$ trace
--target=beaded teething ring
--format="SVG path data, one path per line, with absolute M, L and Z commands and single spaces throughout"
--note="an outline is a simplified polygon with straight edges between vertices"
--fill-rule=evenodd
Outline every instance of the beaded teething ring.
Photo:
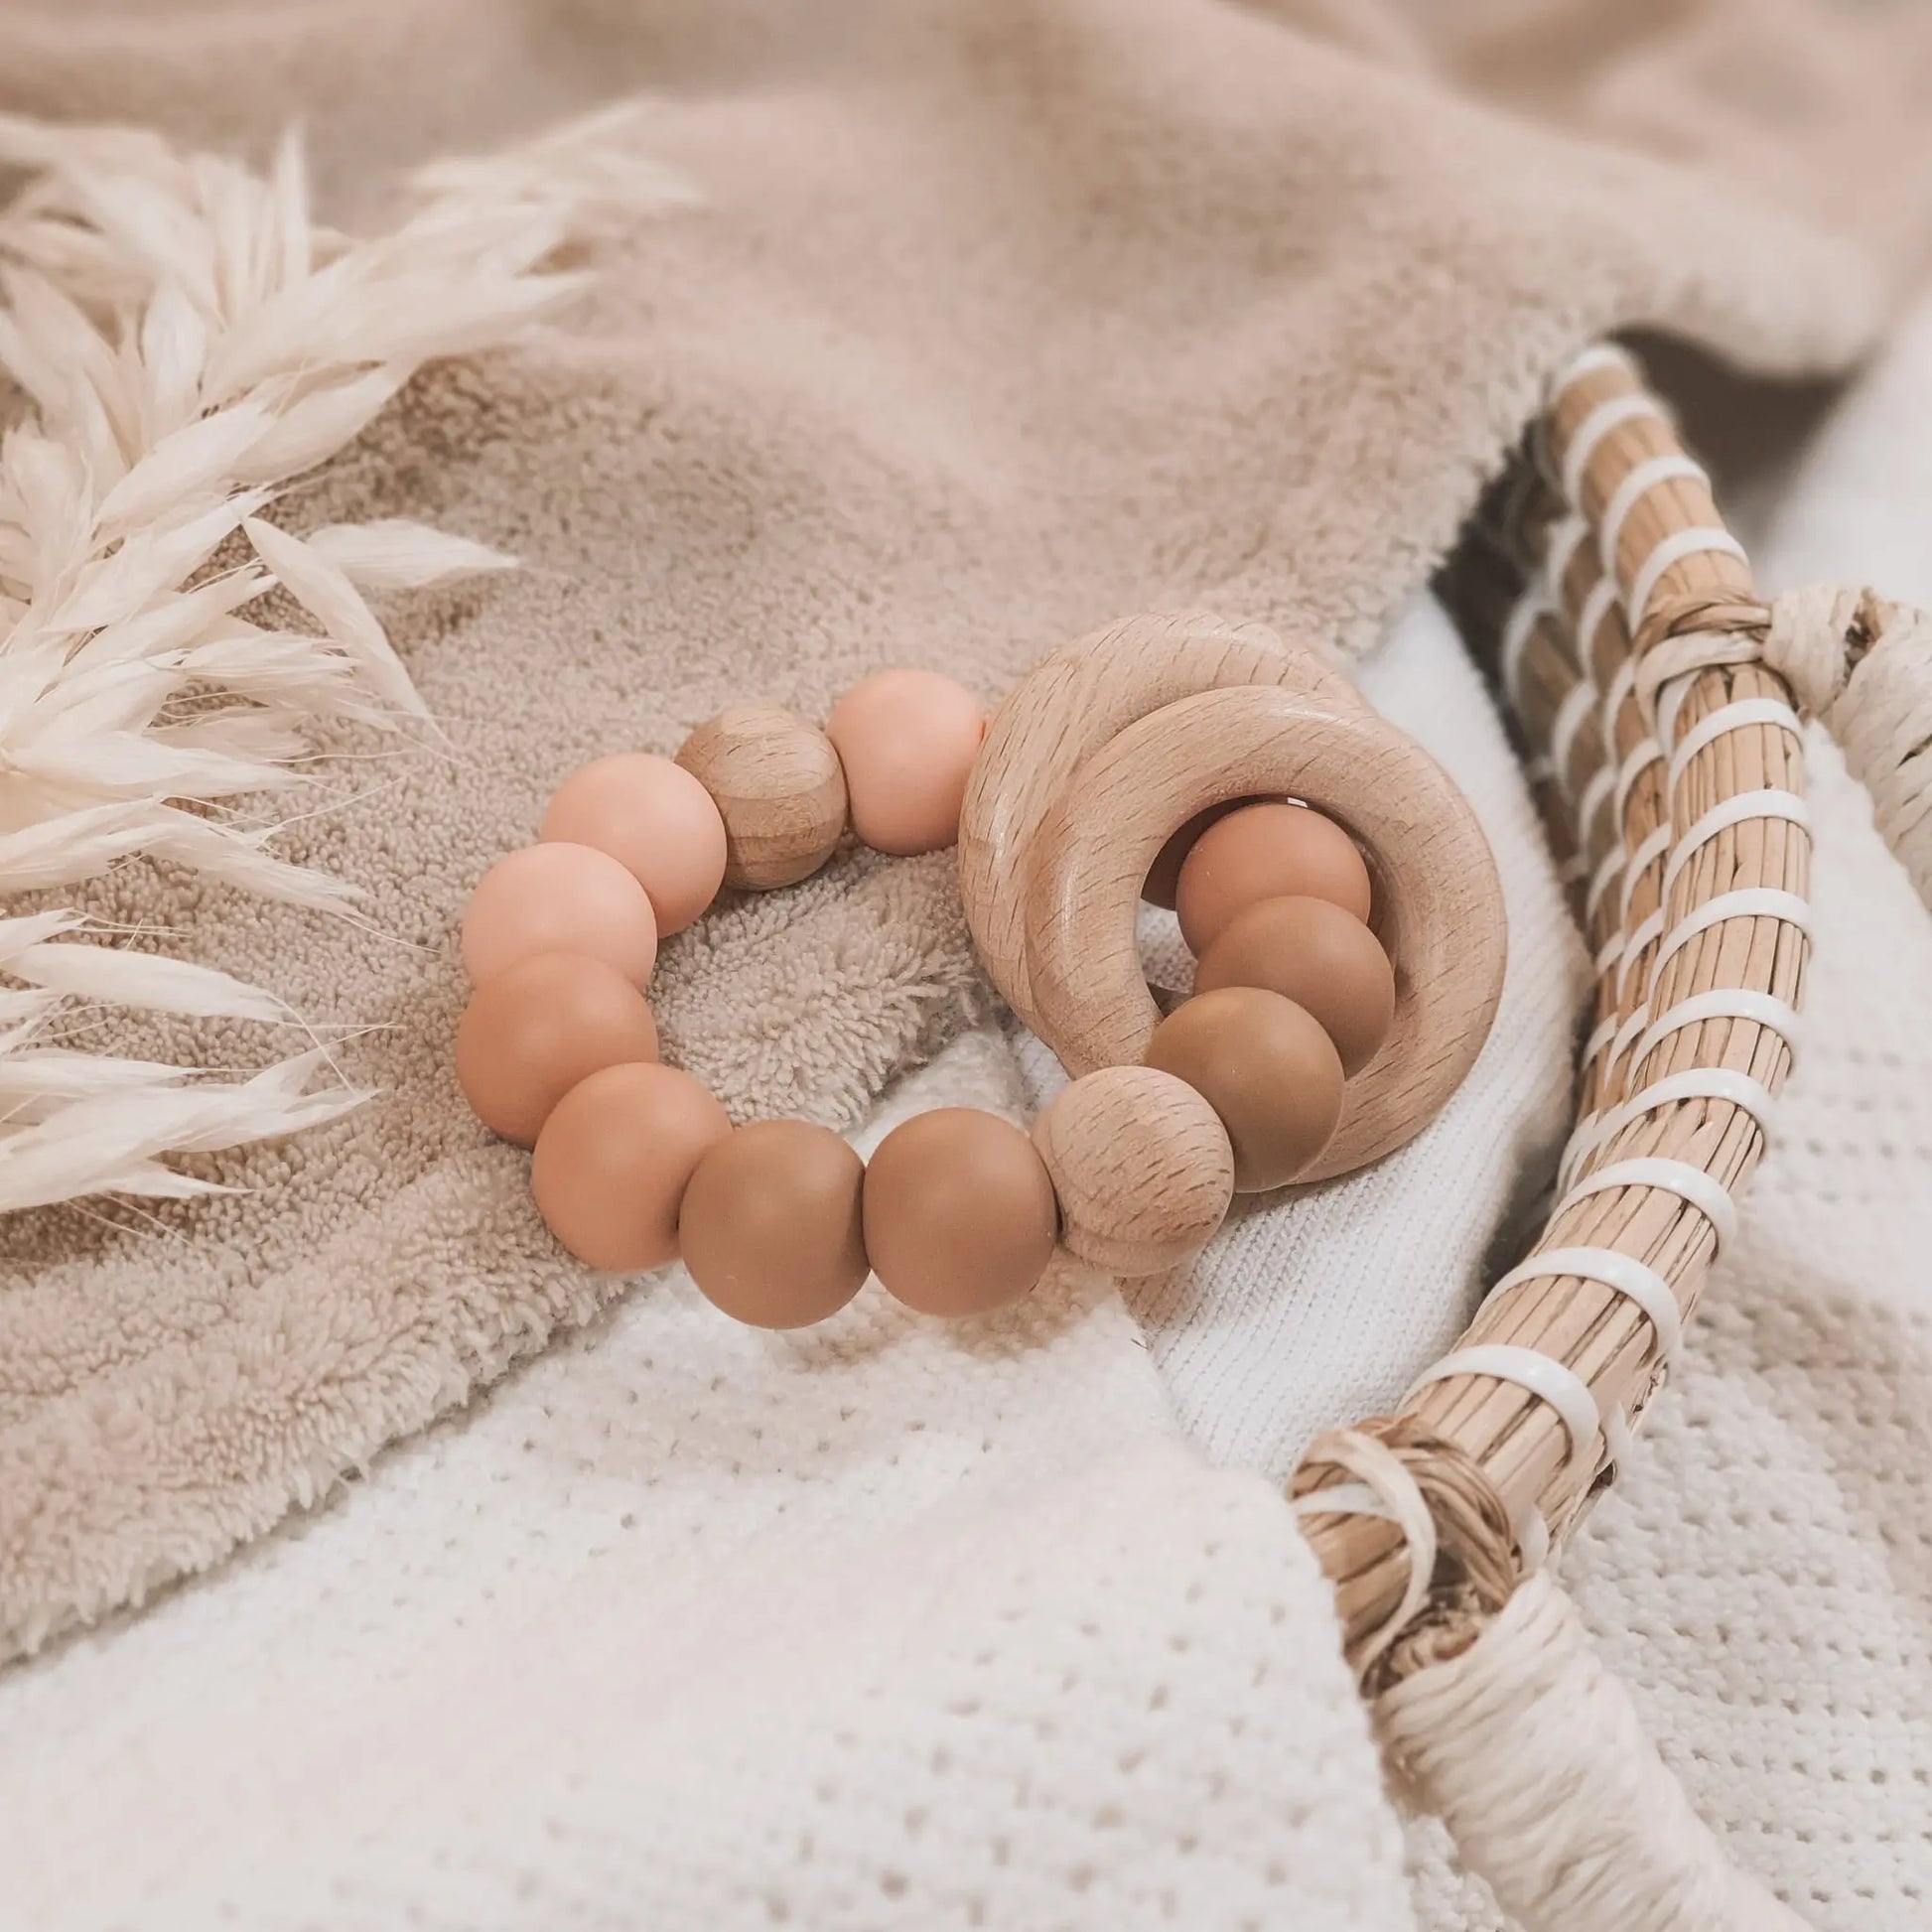
M 458 1078 L 483 1124 L 534 1151 L 531 1187 L 561 1244 L 592 1266 L 633 1273 L 679 1259 L 724 1311 L 756 1325 L 793 1328 L 836 1313 L 873 1274 L 906 1306 L 941 1316 L 987 1312 L 1031 1292 L 1058 1247 L 1119 1275 L 1155 1274 L 1184 1261 L 1219 1227 L 1235 1194 L 1332 1175 L 1376 1158 L 1418 1131 L 1467 1071 L 1494 1013 L 1502 962 L 1500 899 L 1490 856 L 1463 802 L 1426 755 L 1372 713 L 1330 665 L 1260 630 L 1195 619 L 1137 619 L 1071 646 L 1021 682 L 987 726 L 969 692 L 929 671 L 885 671 L 845 695 L 821 732 L 775 706 L 737 706 L 696 728 L 673 759 L 621 753 L 573 773 L 550 802 L 538 844 L 508 855 L 481 881 L 463 922 L 463 960 L 477 988 L 458 1034 Z M 831 1130 L 799 1120 L 733 1124 L 699 1081 L 659 1062 L 657 1033 L 643 996 L 660 939 L 697 919 L 722 887 L 767 891 L 810 876 L 848 829 L 887 854 L 929 852 L 959 840 L 966 914 L 993 979 L 1076 1076 L 1026 1133 L 994 1113 L 947 1107 L 906 1120 L 865 1161 Z M 1134 917 L 1141 894 L 1174 908 L 1198 963 L 1195 992 L 1162 1017 L 1141 973 Z

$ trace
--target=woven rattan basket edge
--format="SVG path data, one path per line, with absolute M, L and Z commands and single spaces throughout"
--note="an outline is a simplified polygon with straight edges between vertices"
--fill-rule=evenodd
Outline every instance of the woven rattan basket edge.
M 1469 1642 L 1514 1588 L 1579 1522 L 1665 1375 L 1764 1145 L 1769 1112 L 1787 1073 L 1806 964 L 1808 865 L 1799 718 L 1785 680 L 1761 663 L 1716 665 L 1665 678 L 1669 654 L 1651 649 L 1728 606 L 1758 610 L 1744 553 L 1723 524 L 1703 471 L 1684 453 L 1669 413 L 1624 351 L 1602 345 L 1581 354 L 1558 376 L 1527 456 L 1495 493 L 1449 586 L 1457 614 L 1498 688 L 1524 749 L 1530 779 L 1596 961 L 1595 1010 L 1580 1072 L 1579 1111 L 1554 1205 L 1528 1258 L 1496 1284 L 1451 1353 L 1421 1379 L 1395 1414 L 1350 1431 L 1398 1459 L 1428 1500 L 1438 1540 L 1430 1577 L 1417 1578 L 1406 1532 L 1363 1492 L 1356 1458 L 1332 1437 L 1312 1445 L 1294 1482 L 1306 1530 L 1335 1588 L 1347 1647 L 1358 1668 L 1379 1684 Z M 1506 617 L 1496 622 L 1496 591 L 1518 579 Z

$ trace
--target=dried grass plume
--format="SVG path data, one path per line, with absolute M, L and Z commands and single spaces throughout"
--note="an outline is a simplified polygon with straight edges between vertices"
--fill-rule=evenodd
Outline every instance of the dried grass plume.
M 337 235 L 312 219 L 300 140 L 286 139 L 265 176 L 135 129 L 56 127 L 0 115 L 0 165 L 31 174 L 0 219 L 0 365 L 22 396 L 0 454 L 0 1213 L 95 1193 L 180 1197 L 212 1184 L 169 1166 L 166 1156 L 213 1151 L 332 1119 L 362 1100 L 315 1046 L 241 1078 L 72 1049 L 97 1006 L 289 1022 L 273 993 L 188 961 L 130 947 L 46 899 L 119 866 L 164 861 L 261 896 L 334 911 L 353 897 L 345 883 L 275 856 L 273 796 L 296 782 L 319 721 L 349 719 L 386 732 L 424 718 L 421 702 L 367 598 L 512 565 L 484 546 L 405 520 L 335 526 L 298 538 L 272 519 L 278 493 L 350 443 L 426 361 L 502 345 L 577 289 L 580 277 L 548 267 L 564 243 L 591 233 L 616 210 L 682 200 L 678 185 L 642 158 L 607 113 L 499 158 L 441 162 L 415 179 L 399 225 L 374 241 Z M 279 587 L 313 624 L 280 628 L 257 606 Z

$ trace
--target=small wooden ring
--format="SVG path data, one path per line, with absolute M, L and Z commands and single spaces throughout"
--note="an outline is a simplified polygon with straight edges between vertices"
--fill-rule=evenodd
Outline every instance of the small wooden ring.
M 1138 719 L 1066 773 L 1036 839 L 1026 892 L 1026 940 L 1039 1031 L 1075 1077 L 1102 1065 L 1139 1062 L 1160 1015 L 1143 975 L 1135 927 L 1140 885 L 1165 839 L 1196 812 L 1230 798 L 1269 794 L 1297 796 L 1339 821 L 1362 846 L 1377 883 L 1378 930 L 1397 970 L 1396 1019 L 1381 1051 L 1349 1082 L 1338 1132 L 1306 1180 L 1323 1179 L 1374 1161 L 1408 1139 L 1441 1107 L 1467 1073 L 1486 1037 L 1501 991 L 1504 919 L 1499 883 L 1486 842 L 1459 793 L 1435 760 L 1365 708 L 1339 712 L 1287 688 L 1247 686 L 1196 692 Z
M 959 858 L 962 902 L 974 942 L 1005 999 L 1028 1024 L 1045 1033 L 1032 998 L 1025 934 L 1024 884 L 1032 868 L 1034 844 L 1058 794 L 1083 759 L 1136 720 L 1188 694 L 1214 688 L 1272 686 L 1302 694 L 1331 712 L 1366 711 L 1365 703 L 1339 668 L 1309 646 L 1290 647 L 1268 626 L 1189 613 L 1137 615 L 1074 641 L 1045 659 L 1016 685 L 994 713 L 968 784 L 960 823 Z

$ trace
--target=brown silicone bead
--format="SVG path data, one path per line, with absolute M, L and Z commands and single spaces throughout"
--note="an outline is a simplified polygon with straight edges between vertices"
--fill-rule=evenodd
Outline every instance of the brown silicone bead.
M 679 1252 L 696 1285 L 723 1312 L 751 1325 L 778 1329 L 797 1328 L 830 1317 L 853 1299 L 869 1274 L 860 1208 L 866 1166 L 851 1145 L 825 1127 L 797 1119 L 749 1123 L 707 1151 L 684 1190 L 678 1221 Z
M 1001 1309 L 1034 1289 L 1050 1260 L 1057 1234 L 1057 1208 L 1047 1171 L 1028 1134 L 994 1114 L 971 1108 L 942 1108 L 915 1116 L 889 1133 L 868 1163 L 863 1198 L 864 1235 L 873 1270 L 892 1295 L 919 1311 L 947 1317 Z
M 1196 1253 L 1220 1225 L 1231 1203 L 1234 1169 L 1228 1135 L 1206 1098 L 1182 1081 L 1148 1065 L 1104 1067 L 1070 1083 L 1040 1112 L 1033 1131 L 1059 1202 L 1062 1244 L 1079 1260 L 1124 1277 L 1143 1277 L 1172 1269 Z
M 1210 807 L 1190 818 L 1166 841 L 1149 870 L 1141 894 L 1143 900 L 1163 909 L 1174 909 L 1177 879 L 1182 865 L 1194 843 L 1206 828 L 1235 807 L 1233 802 Z
M 1238 911 L 1264 898 L 1293 895 L 1329 898 L 1365 922 L 1371 911 L 1371 880 L 1364 860 L 1346 831 L 1337 822 L 1307 806 L 1274 799 L 1248 804 L 1219 818 L 1198 836 L 1182 863 L 1175 885 L 1175 907 L 1185 944 L 1199 957 Z
M 839 843 L 847 819 L 847 787 L 837 752 L 823 733 L 779 706 L 744 705 L 729 708 L 697 727 L 678 750 L 675 761 L 699 780 L 711 794 L 724 823 L 727 837 L 726 885 L 741 890 L 769 890 L 802 881 L 825 863 Z
M 1262 900 L 1237 913 L 1200 957 L 1195 983 L 1197 993 L 1233 986 L 1264 988 L 1302 1005 L 1317 1019 L 1335 1043 L 1345 1074 L 1351 1076 L 1372 1059 L 1393 1027 L 1396 997 L 1395 971 L 1377 938 L 1359 919 L 1330 901 L 1309 897 L 1286 897 Z
M 520 961 L 477 988 L 459 1026 L 456 1047 L 457 1077 L 474 1111 L 488 1129 L 520 1146 L 531 1146 L 556 1102 L 588 1075 L 612 1064 L 658 1058 L 657 1031 L 645 999 L 620 970 L 600 959 L 571 953 L 541 953 Z
M 1225 1126 L 1233 1149 L 1236 1192 L 1262 1191 L 1285 1184 L 1312 1164 L 1334 1132 L 1340 1116 L 1344 1081 L 1340 1059 L 1326 1032 L 1307 1010 L 1271 991 L 1236 986 L 1205 993 L 1190 999 L 1156 1027 L 1145 1061 L 1187 1082 L 1207 1099 Z
M 704 1154 L 731 1131 L 729 1118 L 716 1098 L 689 1074 L 655 1063 L 629 1063 L 606 1068 L 580 1082 L 555 1106 L 537 1139 L 531 1170 L 531 1187 L 541 1214 L 565 1249 L 596 1268 L 627 1273 L 663 1266 L 676 1256 L 678 1212 L 685 1185 Z

